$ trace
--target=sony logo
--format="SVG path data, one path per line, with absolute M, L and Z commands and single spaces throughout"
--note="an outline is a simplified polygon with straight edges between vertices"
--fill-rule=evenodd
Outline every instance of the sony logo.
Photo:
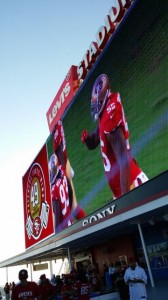
M 104 218 L 108 215 L 112 215 L 114 213 L 116 205 L 115 204 L 113 205 L 109 207 L 108 207 L 100 212 L 99 212 L 96 214 L 95 214 L 88 218 L 83 220 L 83 226 L 85 226 L 86 225 L 94 222 Z

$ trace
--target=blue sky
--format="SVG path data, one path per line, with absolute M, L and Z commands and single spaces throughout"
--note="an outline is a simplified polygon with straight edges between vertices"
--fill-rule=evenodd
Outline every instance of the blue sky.
M 37 154 L 40 150 L 49 134 L 46 113 L 50 105 L 62 83 L 71 65 L 78 65 L 82 59 L 91 42 L 96 40 L 95 36 L 100 26 L 104 25 L 104 20 L 113 4 L 114 0 L 88 0 L 84 1 L 74 0 L 70 1 L 46 0 L 0 0 L 0 7 L 0 108 L 0 185 L 1 195 L 0 200 L 1 214 L 0 219 L 1 251 L 0 261 L 4 260 L 25 250 L 24 242 L 23 217 L 22 177 Z

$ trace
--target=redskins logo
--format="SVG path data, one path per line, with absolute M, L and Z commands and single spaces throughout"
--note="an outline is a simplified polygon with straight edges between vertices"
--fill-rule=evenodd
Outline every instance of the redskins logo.
M 46 201 L 46 195 L 45 180 L 42 168 L 41 167 L 38 163 L 35 163 L 31 168 L 29 173 L 27 185 L 26 196 L 26 208 L 27 212 L 26 229 L 29 240 L 32 237 L 36 239 L 38 239 L 41 234 L 42 230 L 47 227 L 49 210 L 49 206 Z

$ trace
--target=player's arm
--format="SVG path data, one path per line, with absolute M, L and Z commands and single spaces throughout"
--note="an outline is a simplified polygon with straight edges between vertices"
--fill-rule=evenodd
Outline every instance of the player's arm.
M 120 167 L 120 177 L 121 191 L 122 195 L 129 191 L 130 189 L 130 159 L 129 152 L 127 149 L 124 135 L 121 127 L 117 127 L 113 132 L 109 133 L 106 135 L 109 142 L 114 153 L 116 160 L 118 163 Z
M 100 143 L 99 130 L 98 125 L 95 130 L 91 133 L 90 133 L 85 129 L 82 131 L 81 135 L 81 139 L 82 143 L 86 144 L 87 148 L 90 150 L 92 150 L 96 148 L 99 144 Z

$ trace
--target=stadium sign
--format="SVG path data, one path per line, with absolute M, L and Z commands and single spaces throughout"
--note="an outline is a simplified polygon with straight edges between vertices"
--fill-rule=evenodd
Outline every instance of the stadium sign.
M 114 4 L 111 8 L 109 12 L 109 15 L 106 15 L 105 20 L 105 26 L 101 26 L 96 34 L 96 42 L 94 41 L 90 44 L 89 48 L 86 52 L 77 68 L 78 80 L 83 80 L 87 74 L 88 70 L 90 69 L 101 52 L 102 50 L 105 46 L 111 35 L 116 29 L 118 25 L 121 21 L 126 11 L 130 6 L 133 1 L 134 0 L 115 0 Z
M 77 78 L 77 67 L 73 65 L 72 65 L 62 84 L 55 97 L 48 110 L 46 115 L 50 133 L 53 131 L 54 127 L 58 121 L 62 116 L 73 97 L 79 86 L 79 82 Z
M 101 26 L 96 34 L 96 42 L 92 41 L 82 60 L 78 66 L 72 65 L 62 84 L 55 97 L 48 110 L 46 115 L 50 133 L 53 131 L 54 127 L 58 121 L 63 115 L 67 107 L 70 103 L 79 87 L 80 84 L 86 76 L 88 71 L 93 65 L 108 41 L 110 36 L 116 29 L 118 25 L 124 17 L 126 11 L 130 6 L 133 0 L 115 0 L 114 4 L 109 11 L 109 15 L 106 15 L 105 20 L 105 26 Z

